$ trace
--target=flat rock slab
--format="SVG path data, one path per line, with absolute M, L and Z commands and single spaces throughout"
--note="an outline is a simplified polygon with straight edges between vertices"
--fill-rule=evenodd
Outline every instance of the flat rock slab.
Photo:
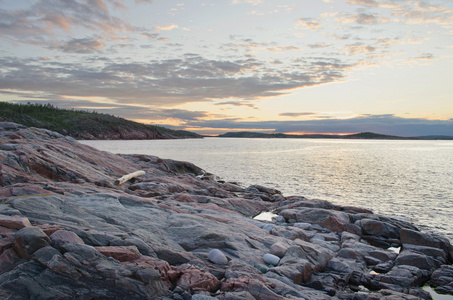
M 136 260 L 136 259 L 140 258 L 141 254 L 135 246 L 125 246 L 127 247 L 119 246 L 101 246 L 99 247 L 95 247 L 95 249 L 104 255 L 108 257 L 111 257 L 116 259 L 121 262 L 130 261 Z
M 17 216 L 0 215 L 0 226 L 2 226 L 13 229 L 21 229 L 25 227 L 29 227 L 32 226 L 28 218 L 27 217 Z

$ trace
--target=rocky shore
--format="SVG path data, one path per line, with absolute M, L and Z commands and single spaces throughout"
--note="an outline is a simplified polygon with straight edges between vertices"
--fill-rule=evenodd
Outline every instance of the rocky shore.
M 117 155 L 99 151 L 60 134 L 43 129 L 29 128 L 13 123 L 0 123 L 0 298 L 5 299 L 223 299 L 431 299 L 431 295 L 420 287 L 428 283 L 439 292 L 453 294 L 453 248 L 448 240 L 440 236 L 420 232 L 413 224 L 379 215 L 362 208 L 337 206 L 326 201 L 295 196 L 285 197 L 275 189 L 256 185 L 245 188 L 233 183 L 224 182 L 192 164 L 143 155 Z M 145 174 L 118 186 L 113 183 L 124 175 L 143 170 Z M 263 211 L 272 211 L 277 215 L 270 221 L 261 221 L 252 218 Z

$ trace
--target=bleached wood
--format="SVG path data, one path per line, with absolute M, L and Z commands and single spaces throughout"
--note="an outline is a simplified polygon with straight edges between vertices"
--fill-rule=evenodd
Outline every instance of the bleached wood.
M 120 185 L 128 181 L 133 178 L 144 175 L 146 173 L 143 171 L 137 171 L 123 176 L 115 181 L 115 185 Z

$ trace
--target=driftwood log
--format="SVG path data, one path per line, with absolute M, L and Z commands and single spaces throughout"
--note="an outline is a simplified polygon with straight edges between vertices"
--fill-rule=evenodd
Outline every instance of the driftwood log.
M 135 171 L 137 172 L 130 173 L 121 177 L 122 178 L 117 179 L 114 183 L 116 185 L 120 185 L 132 179 L 133 178 L 144 175 L 146 173 L 143 171 Z

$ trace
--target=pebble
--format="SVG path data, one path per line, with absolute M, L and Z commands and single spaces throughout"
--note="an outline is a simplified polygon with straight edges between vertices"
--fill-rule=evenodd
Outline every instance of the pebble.
M 228 260 L 224 254 L 220 250 L 216 249 L 212 249 L 209 253 L 208 255 L 208 259 L 212 262 L 216 264 L 220 264 L 223 265 L 228 264 Z
M 269 253 L 265 253 L 267 254 L 264 254 L 263 259 L 265 263 L 270 264 L 275 266 L 279 264 L 280 258 L 277 256 Z

